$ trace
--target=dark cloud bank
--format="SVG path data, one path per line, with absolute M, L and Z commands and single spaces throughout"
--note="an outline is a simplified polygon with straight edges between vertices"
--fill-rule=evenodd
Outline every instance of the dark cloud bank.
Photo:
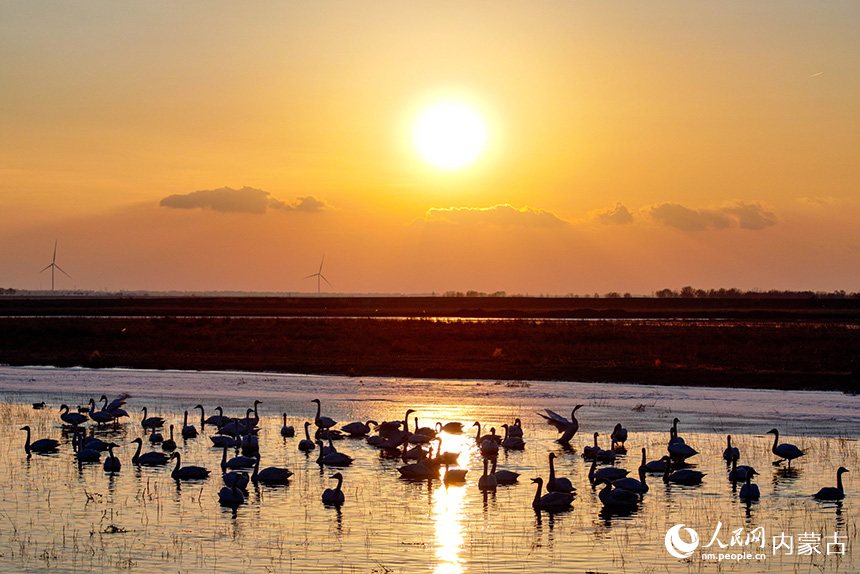
M 177 209 L 203 209 L 227 213 L 265 214 L 268 210 L 276 210 L 306 212 L 321 212 L 329 208 L 326 203 L 311 196 L 297 198 L 292 204 L 273 198 L 269 192 L 259 189 L 248 187 L 237 189 L 224 187 L 219 189 L 207 190 L 200 190 L 185 194 L 174 194 L 161 199 L 159 206 Z

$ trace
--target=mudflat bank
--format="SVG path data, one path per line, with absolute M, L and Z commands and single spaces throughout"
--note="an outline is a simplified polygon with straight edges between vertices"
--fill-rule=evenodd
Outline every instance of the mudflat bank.
M 564 380 L 762 388 L 860 390 L 860 322 L 856 302 L 734 301 L 733 305 L 720 301 L 611 300 L 520 298 L 304 298 L 44 298 L 0 298 L 0 364 L 203 370 L 242 370 L 370 376 L 512 380 Z M 547 320 L 574 316 L 578 320 Z

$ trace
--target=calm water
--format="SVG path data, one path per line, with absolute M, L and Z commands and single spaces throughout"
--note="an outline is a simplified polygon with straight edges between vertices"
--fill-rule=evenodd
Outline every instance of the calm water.
M 263 572 L 855 572 L 859 570 L 856 510 L 860 398 L 838 394 L 540 382 L 427 381 L 408 379 L 360 379 L 259 374 L 8 368 L 0 368 L 0 458 L 8 481 L 0 496 L 0 571 Z M 440 481 L 407 482 L 399 478 L 400 461 L 388 459 L 361 440 L 341 440 L 336 446 L 354 457 L 354 465 L 343 470 L 346 502 L 341 508 L 325 507 L 319 498 L 334 472 L 297 450 L 302 422 L 314 418 L 316 396 L 323 401 L 323 414 L 344 423 L 356 420 L 401 420 L 407 407 L 415 409 L 422 427 L 438 420 L 497 427 L 521 417 L 525 431 L 526 451 L 499 453 L 499 467 L 521 472 L 520 482 L 485 495 L 476 487 L 482 466 L 472 436 L 445 436 L 444 450 L 462 452 L 458 463 L 469 470 L 465 485 L 445 487 Z M 235 511 L 218 506 L 221 451 L 211 447 L 209 425 L 196 440 L 177 439 L 184 463 L 202 465 L 213 471 L 210 479 L 177 484 L 170 476 L 171 467 L 139 468 L 130 463 L 143 406 L 180 428 L 185 409 L 199 430 L 199 402 L 211 413 L 220 404 L 229 415 L 238 416 L 260 398 L 262 466 L 285 466 L 295 473 L 288 487 L 250 487 L 247 503 Z M 605 513 L 587 478 L 589 466 L 580 455 L 596 430 L 605 449 L 613 424 L 621 421 L 630 432 L 628 452 L 615 463 L 634 474 L 643 445 L 651 461 L 664 453 L 672 418 L 680 417 L 679 433 L 701 453 L 690 461 L 707 474 L 701 487 L 664 486 L 659 476 L 648 475 L 650 488 L 637 512 L 624 516 Z M 105 393 L 111 398 L 126 392 L 131 420 L 102 434 L 122 445 L 117 451 L 124 468 L 114 476 L 103 471 L 101 463 L 77 465 L 57 414 L 60 403 L 78 406 Z M 579 491 L 571 511 L 554 515 L 533 512 L 530 476 L 548 476 L 547 454 L 555 451 L 558 474 L 569 477 Z M 729 432 L 745 463 L 758 469 L 762 500 L 747 507 L 732 490 L 721 455 Z M 558 434 L 534 413 L 548 407 L 569 417 L 571 406 L 581 403 L 580 429 L 569 452 L 554 442 Z M 678 523 L 697 530 L 701 545 L 687 560 L 670 556 L 665 546 L 666 531 Z M 780 428 L 781 440 L 809 450 L 786 471 L 770 452 L 772 427 Z M 58 454 L 25 456 L 23 424 L 32 426 L 35 438 L 53 437 L 62 443 Z M 846 465 L 846 499 L 840 503 L 819 503 L 810 496 L 822 486 L 833 486 L 837 467 Z M 703 553 L 763 553 L 759 559 L 710 560 Z M 283 411 L 299 436 L 287 439 L 280 437 Z M 764 548 L 745 537 L 763 527 Z M 774 535 L 794 545 L 773 550 Z M 31 408 L 39 400 L 49 405 L 41 411 Z M 707 549 L 719 522 L 722 526 L 715 541 Z

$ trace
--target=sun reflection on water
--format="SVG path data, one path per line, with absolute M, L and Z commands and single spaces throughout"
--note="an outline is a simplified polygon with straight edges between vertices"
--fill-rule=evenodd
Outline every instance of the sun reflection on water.
M 433 515 L 436 541 L 435 554 L 438 561 L 434 571 L 437 574 L 458 574 L 464 572 L 464 565 L 460 555 L 464 545 L 463 524 L 465 518 L 464 503 L 466 492 L 466 485 L 461 486 L 445 486 L 435 489 L 433 496 Z

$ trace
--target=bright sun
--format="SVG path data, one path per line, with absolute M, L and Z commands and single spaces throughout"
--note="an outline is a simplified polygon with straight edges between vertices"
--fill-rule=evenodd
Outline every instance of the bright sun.
M 480 115 L 468 105 L 454 101 L 445 101 L 433 105 L 425 109 L 418 118 L 413 131 L 413 142 L 418 153 L 427 162 L 437 168 L 448 171 L 456 170 L 468 166 L 478 159 L 486 148 L 488 136 L 486 126 Z

